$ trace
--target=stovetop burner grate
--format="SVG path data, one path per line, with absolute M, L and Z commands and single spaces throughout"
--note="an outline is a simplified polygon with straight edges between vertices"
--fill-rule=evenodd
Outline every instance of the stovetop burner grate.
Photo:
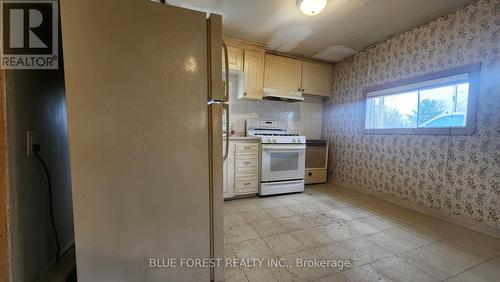
M 284 134 L 274 133 L 256 133 L 253 135 L 258 136 L 299 136 L 299 134 L 283 133 Z

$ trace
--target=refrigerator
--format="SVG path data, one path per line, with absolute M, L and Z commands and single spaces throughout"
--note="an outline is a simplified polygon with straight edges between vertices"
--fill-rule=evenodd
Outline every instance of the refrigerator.
M 78 281 L 222 281 L 224 274 L 222 265 L 207 267 L 181 267 L 181 259 L 212 259 L 223 258 L 223 221 L 222 166 L 228 151 L 223 151 L 223 143 L 228 141 L 222 134 L 223 113 L 228 110 L 228 93 L 223 86 L 224 73 L 222 63 L 222 54 L 228 55 L 223 46 L 221 16 L 171 6 L 144 0 L 129 1 L 117 0 L 65 0 L 60 3 L 68 120 L 75 231 L 76 262 Z M 176 267 L 167 267 L 170 261 L 177 261 Z

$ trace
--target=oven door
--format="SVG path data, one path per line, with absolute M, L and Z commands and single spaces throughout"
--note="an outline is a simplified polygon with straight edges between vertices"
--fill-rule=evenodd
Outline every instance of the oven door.
M 263 144 L 262 149 L 261 172 L 262 182 L 304 179 L 305 155 L 305 144 Z

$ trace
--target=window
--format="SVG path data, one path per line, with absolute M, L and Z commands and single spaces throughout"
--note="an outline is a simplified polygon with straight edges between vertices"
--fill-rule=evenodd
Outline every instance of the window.
M 395 134 L 468 134 L 474 133 L 476 114 L 477 79 L 479 71 L 479 65 L 472 65 L 386 84 L 381 86 L 371 87 L 364 90 L 364 133 Z

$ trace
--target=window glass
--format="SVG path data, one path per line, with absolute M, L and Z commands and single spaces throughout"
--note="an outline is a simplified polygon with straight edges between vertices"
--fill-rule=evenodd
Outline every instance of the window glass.
M 365 129 L 388 129 L 421 128 L 442 128 L 465 127 L 469 95 L 469 82 L 459 81 L 454 83 L 448 83 L 445 85 L 425 85 L 410 92 L 394 93 L 368 97 L 366 101 Z
M 367 128 L 412 128 L 416 127 L 416 119 L 414 114 L 418 109 L 418 92 L 411 92 L 407 93 L 374 97 L 367 99 L 366 122 Z

